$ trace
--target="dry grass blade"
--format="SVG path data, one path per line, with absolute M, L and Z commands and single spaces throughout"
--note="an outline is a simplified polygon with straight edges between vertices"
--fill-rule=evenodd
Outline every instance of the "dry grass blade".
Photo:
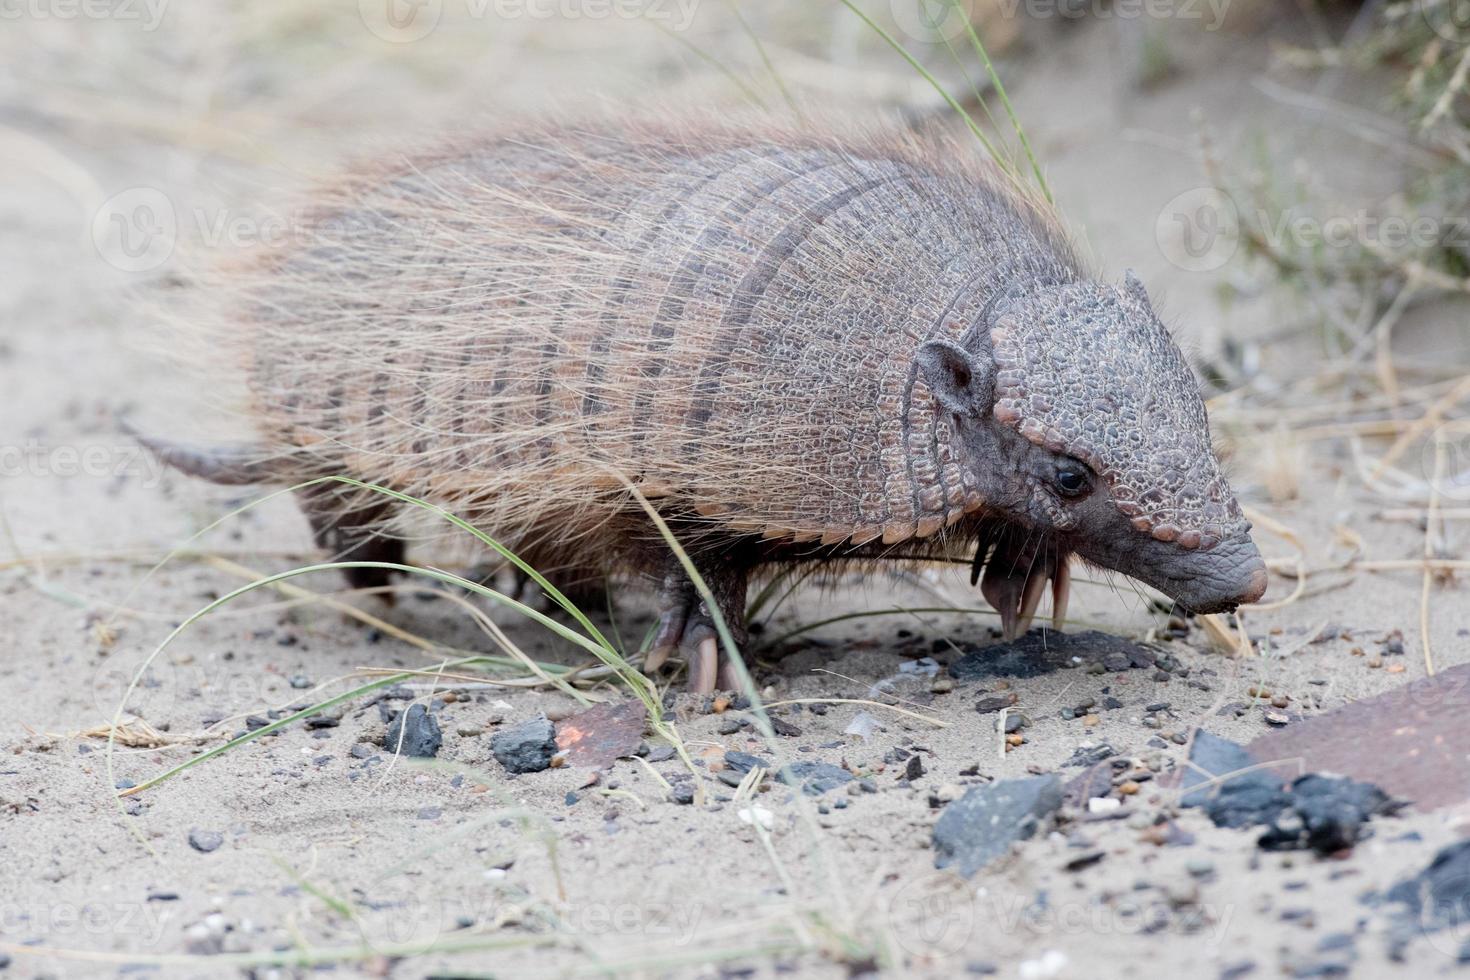
M 1244 629 L 1239 615 L 1237 612 L 1234 625 L 1230 624 L 1222 614 L 1212 614 L 1197 617 L 1210 641 L 1220 652 L 1230 656 L 1250 657 L 1255 655 L 1255 649 Z
M 46 733 L 47 737 L 62 739 L 88 738 L 109 740 L 126 748 L 162 748 L 175 745 L 194 744 L 225 738 L 224 734 L 201 732 L 176 734 L 160 731 L 141 718 L 133 718 L 118 724 L 100 725 L 87 729 L 64 734 Z
M 1440 424 L 1449 411 L 1470 396 L 1470 375 L 1467 375 L 1445 395 L 1431 405 L 1419 419 L 1400 435 L 1380 459 L 1370 473 L 1369 480 L 1375 483 L 1404 453 L 1411 446 Z
M 794 698 L 766 703 L 766 707 L 771 708 L 793 704 L 854 704 L 882 708 L 928 724 L 938 728 L 950 727 L 949 723 L 937 718 L 901 708 L 897 706 L 866 699 L 838 698 Z

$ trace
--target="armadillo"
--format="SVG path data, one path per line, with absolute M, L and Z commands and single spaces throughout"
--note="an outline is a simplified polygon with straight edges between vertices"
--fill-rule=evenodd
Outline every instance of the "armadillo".
M 362 167 L 320 193 L 302 235 L 229 271 L 208 295 L 218 350 L 244 371 L 255 442 L 211 449 L 147 439 L 166 463 L 215 482 L 292 484 L 337 473 L 424 497 L 483 529 L 549 575 L 634 574 L 657 584 L 660 616 L 645 663 L 651 669 L 682 650 L 695 691 L 733 683 L 707 607 L 628 487 L 654 503 L 693 560 L 739 641 L 748 577 L 776 563 L 928 559 L 973 551 L 972 576 L 1012 637 L 1029 627 L 1049 582 L 1058 625 L 1067 606 L 1072 556 L 1144 581 L 1196 613 L 1229 610 L 1263 595 L 1268 574 L 1215 454 L 1198 382 L 1131 271 L 1116 285 L 1087 276 L 1051 208 L 989 162 L 947 139 L 884 129 L 829 132 L 761 124 L 625 120 L 519 126 Z M 315 485 L 301 499 L 319 544 L 345 560 L 402 562 L 394 501 Z M 384 585 L 383 568 L 350 568 L 356 586 Z

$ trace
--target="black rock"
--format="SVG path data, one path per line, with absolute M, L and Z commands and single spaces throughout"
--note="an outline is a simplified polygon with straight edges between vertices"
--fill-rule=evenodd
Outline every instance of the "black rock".
M 1268 850 L 1310 849 L 1325 856 L 1351 847 L 1362 838 L 1369 817 L 1394 813 L 1401 805 L 1376 786 L 1343 777 L 1319 774 L 1307 774 L 1294 781 L 1287 794 L 1295 819 L 1275 823 L 1259 841 L 1259 846 Z
M 1279 778 L 1266 770 L 1245 771 L 1256 765 L 1256 761 L 1245 748 L 1231 741 L 1201 730 L 1196 732 L 1190 755 L 1191 766 L 1185 770 L 1181 783 L 1180 805 L 1186 807 L 1203 806 L 1216 826 L 1236 828 L 1273 823 L 1289 803 Z M 1200 785 L 1230 774 L 1229 778 L 1206 786 Z
M 492 739 L 492 753 L 507 771 L 514 773 L 526 773 L 542 771 L 550 767 L 551 761 L 557 750 L 554 738 L 554 725 L 543 714 L 497 732 Z
M 1110 672 L 1151 667 L 1158 659 L 1158 654 L 1138 644 L 1100 631 L 1087 631 L 1069 634 L 1035 628 L 1015 641 L 981 647 L 967 644 L 965 655 L 950 665 L 950 674 L 958 680 L 973 680 L 994 677 L 1033 677 L 1078 664 L 1101 664 Z
M 188 841 L 191 847 L 201 853 L 210 853 L 222 846 L 224 839 L 220 832 L 203 830 L 194 827 L 188 834 Z
M 823 762 L 801 761 L 787 766 L 778 774 L 778 778 L 789 785 L 800 785 L 806 795 L 819 796 L 837 787 L 852 781 L 854 777 L 847 770 L 832 764 Z
M 433 758 L 442 744 L 442 734 L 436 719 L 420 704 L 414 704 L 395 718 L 389 727 L 383 745 L 389 752 L 400 751 L 405 756 L 421 758 Z
M 802 729 L 778 717 L 771 717 L 770 720 L 773 731 L 778 735 L 786 737 L 798 737 L 802 735 Z
M 1286 788 L 1272 771 L 1250 768 L 1258 763 L 1244 747 L 1204 731 L 1197 731 L 1190 756 L 1191 767 L 1183 776 L 1181 806 L 1202 806 L 1217 827 L 1241 828 L 1260 825 L 1268 829 L 1257 842 L 1261 848 L 1274 851 L 1310 849 L 1324 856 L 1350 847 L 1361 839 L 1370 816 L 1392 814 L 1403 805 L 1375 786 L 1343 777 L 1313 773 L 1302 776 Z M 1209 779 L 1229 776 L 1215 785 L 1204 785 Z
M 982 699 L 976 703 L 975 710 L 982 714 L 992 713 L 1011 706 L 1015 702 L 1012 698 L 1005 696 L 989 696 Z
M 727 751 L 724 756 L 724 760 L 727 766 L 739 773 L 746 773 L 756 767 L 770 769 L 772 764 L 761 757 L 740 751 Z
M 1044 821 L 1059 808 L 1063 800 L 1062 783 L 1056 774 L 1008 780 L 972 788 L 962 797 L 946 807 L 933 828 L 933 846 L 936 853 L 935 866 L 942 869 L 952 867 L 965 877 L 970 877 L 990 862 L 1007 853 L 1013 843 L 1033 836 Z
M 1069 759 L 1062 763 L 1062 767 L 1081 766 L 1091 766 L 1103 761 L 1115 755 L 1115 749 L 1109 745 L 1105 743 L 1088 748 L 1084 747 L 1077 747 Z
M 1394 885 L 1383 898 L 1388 902 L 1401 905 L 1403 925 L 1410 931 L 1435 932 L 1445 929 L 1454 929 L 1462 933 L 1470 922 L 1470 840 L 1462 840 L 1441 848 L 1423 871 Z
M 925 771 L 921 758 L 918 754 L 914 754 L 908 760 L 905 769 L 904 778 L 911 782 L 918 779 L 924 775 Z
M 693 785 L 689 783 L 681 783 L 673 786 L 669 794 L 670 801 L 678 805 L 690 805 L 694 802 L 695 796 L 695 790 Z

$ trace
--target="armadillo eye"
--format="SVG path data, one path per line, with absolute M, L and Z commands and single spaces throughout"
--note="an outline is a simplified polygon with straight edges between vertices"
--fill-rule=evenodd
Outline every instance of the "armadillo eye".
M 1070 497 L 1079 497 L 1084 495 L 1091 489 L 1091 483 L 1087 475 L 1079 466 L 1065 464 L 1058 468 L 1054 480 L 1056 487 L 1062 495 Z

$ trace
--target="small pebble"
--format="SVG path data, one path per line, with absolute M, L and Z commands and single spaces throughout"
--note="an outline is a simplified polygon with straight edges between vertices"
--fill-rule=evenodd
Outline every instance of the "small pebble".
M 221 847 L 224 841 L 223 835 L 219 832 L 194 828 L 188 832 L 188 842 L 193 849 L 201 853 L 210 853 Z
M 1186 869 L 1189 874 L 1196 878 L 1205 878 L 1215 873 L 1215 865 L 1211 861 L 1201 858 L 1192 858 L 1186 864 Z

